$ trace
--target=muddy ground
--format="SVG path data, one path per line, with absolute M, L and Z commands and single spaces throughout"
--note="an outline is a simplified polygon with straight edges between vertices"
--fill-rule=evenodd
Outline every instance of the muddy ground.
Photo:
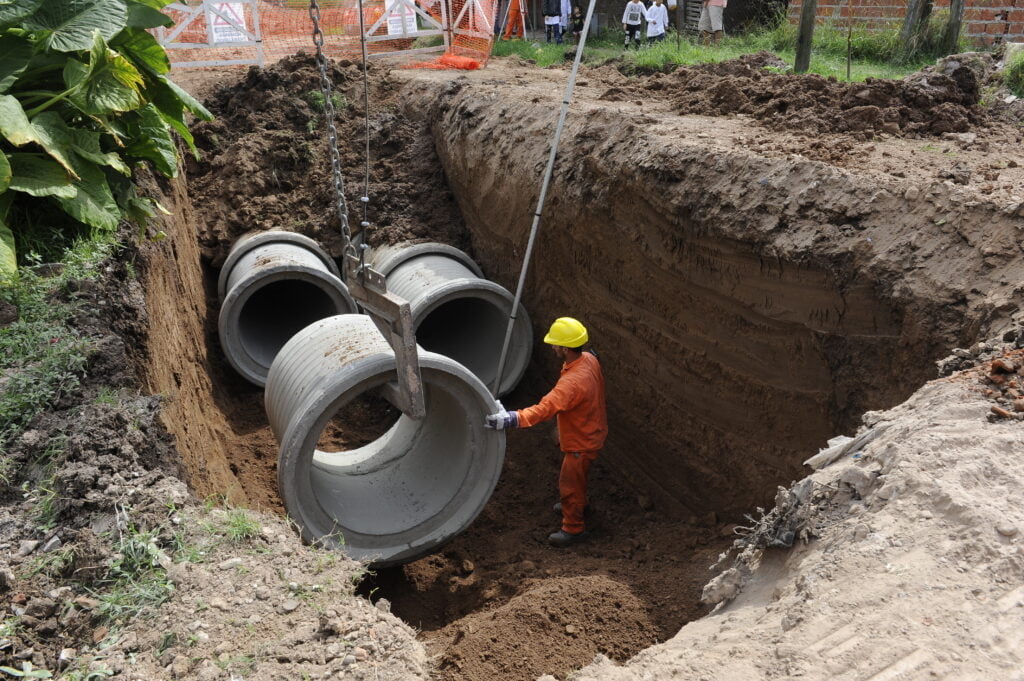
M 105 664 L 141 678 L 328 678 L 417 678 L 426 673 L 426 658 L 390 610 L 421 632 L 435 677 L 459 679 L 560 677 L 602 655 L 621 663 L 710 610 L 698 600 L 712 564 L 756 505 L 770 506 L 776 486 L 802 477 L 801 461 L 839 431 L 852 433 L 866 410 L 895 406 L 935 374 L 933 360 L 1019 319 L 1021 262 L 1018 233 L 1024 184 L 1019 129 L 1010 115 L 977 104 L 992 83 L 968 66 L 940 66 L 935 82 L 857 86 L 756 71 L 764 56 L 720 66 L 627 78 L 613 65 L 583 71 L 545 222 L 550 238 L 538 258 L 526 303 L 538 324 L 571 308 L 591 323 L 608 372 L 613 437 L 593 473 L 593 541 L 566 553 L 549 547 L 559 454 L 548 429 L 514 432 L 495 497 L 475 524 L 438 554 L 362 582 L 379 609 L 345 595 L 358 569 L 299 546 L 284 525 L 268 516 L 257 536 L 208 546 L 211 558 L 171 570 L 179 592 L 152 625 L 119 627 Z M 224 534 L 222 514 L 189 505 L 173 475 L 179 462 L 194 493 L 277 513 L 276 447 L 264 417 L 260 393 L 229 371 L 215 339 L 217 270 L 234 239 L 252 229 L 285 228 L 309 234 L 339 255 L 311 59 L 301 57 L 235 76 L 195 75 L 194 84 L 220 119 L 195 129 L 203 159 L 188 162 L 184 180 L 158 188 L 175 214 L 166 221 L 167 243 L 144 245 L 138 259 L 142 289 L 94 325 L 110 329 L 125 354 L 96 364 L 95 382 L 140 387 L 162 399 L 132 397 L 116 408 L 88 410 L 59 491 L 62 541 L 79 548 L 117 518 L 117 504 L 137 490 L 133 520 L 151 527 L 194 526 L 197 545 Z M 372 70 L 370 243 L 429 238 L 465 248 L 500 284 L 513 285 L 565 73 L 498 60 L 474 75 Z M 81 593 L 81 563 L 4 588 L 15 613 L 37 602 L 39 614 L 2 652 L 4 664 L 26 659 L 54 667 L 62 647 L 85 653 L 108 637 L 87 603 L 55 616 L 62 598 Z M 358 68 L 342 62 L 331 72 L 341 99 L 342 156 L 351 198 L 361 186 L 364 134 Z M 19 579 L 38 554 L 13 557 L 24 538 L 47 540 L 30 526 L 31 505 L 10 486 L 3 541 Z M 557 374 L 556 362 L 539 346 L 527 378 L 504 402 L 512 408 L 535 402 Z M 38 422 L 11 453 L 30 462 L 54 431 L 69 431 L 82 413 L 70 408 Z M 110 540 L 100 538 L 93 563 L 109 561 Z M 119 436 L 124 421 L 142 424 L 132 437 Z M 679 667 L 660 657 L 654 670 L 659 674 Z M 172 544 L 173 527 L 158 534 L 161 547 Z M 552 285 L 565 277 L 570 262 L 574 287 Z M 168 497 L 190 511 L 167 513 Z M 803 674 L 819 669 L 800 659 Z

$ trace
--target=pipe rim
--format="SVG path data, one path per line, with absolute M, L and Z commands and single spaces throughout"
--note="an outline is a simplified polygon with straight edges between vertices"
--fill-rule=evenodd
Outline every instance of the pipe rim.
M 434 242 L 428 242 L 406 246 L 400 245 L 381 248 L 371 259 L 374 269 L 386 276 L 399 266 L 416 258 L 426 255 L 436 255 L 445 256 L 455 260 L 467 267 L 479 278 L 484 279 L 484 275 L 478 264 L 466 253 L 452 246 Z M 379 261 L 376 256 L 382 253 L 383 257 Z
M 456 300 L 477 299 L 493 304 L 500 314 L 504 317 L 506 325 L 515 297 L 502 286 L 486 279 L 456 279 L 432 288 L 427 293 L 416 301 L 416 306 L 413 311 L 413 324 L 418 334 L 420 328 L 427 317 L 441 307 Z M 522 338 L 522 355 L 513 366 L 512 357 L 507 358 L 503 373 L 502 384 L 498 386 L 497 395 L 502 396 L 512 391 L 522 378 L 529 364 L 532 349 L 533 337 L 531 320 L 524 306 L 520 302 L 513 331 L 513 339 Z M 496 370 L 501 348 L 500 344 L 494 351 L 494 370 Z
M 340 272 L 336 263 L 313 239 L 299 233 L 276 230 L 261 232 L 249 232 L 241 236 L 234 244 L 221 268 L 218 280 L 218 297 L 223 301 L 228 292 L 226 291 L 228 279 L 232 270 L 241 258 L 255 249 L 265 244 L 281 242 L 295 244 L 308 250 L 318 257 L 335 277 L 341 278 Z
M 230 365 L 247 380 L 260 387 L 265 387 L 270 367 L 255 359 L 240 338 L 240 333 L 230 333 L 230 329 L 239 329 L 239 319 L 246 304 L 253 296 L 268 285 L 283 281 L 298 281 L 314 285 L 328 296 L 335 305 L 336 314 L 346 314 L 357 313 L 358 308 L 341 280 L 331 274 L 289 264 L 253 272 L 237 282 L 223 300 L 218 318 L 218 335 L 225 355 Z

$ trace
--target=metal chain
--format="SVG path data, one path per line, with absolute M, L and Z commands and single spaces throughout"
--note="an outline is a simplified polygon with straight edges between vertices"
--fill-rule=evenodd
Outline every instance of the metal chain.
M 332 98 L 332 88 L 327 67 L 327 59 L 323 51 L 324 37 L 320 24 L 320 10 L 317 0 L 310 0 L 309 14 L 313 25 L 312 37 L 316 50 L 316 59 L 319 70 L 321 90 L 324 98 L 324 109 L 327 125 L 327 132 L 335 199 L 345 254 L 357 255 L 352 242 L 347 205 L 344 192 L 340 153 L 338 147 L 338 135 L 335 123 L 335 110 Z M 346 268 L 342 268 L 343 274 Z

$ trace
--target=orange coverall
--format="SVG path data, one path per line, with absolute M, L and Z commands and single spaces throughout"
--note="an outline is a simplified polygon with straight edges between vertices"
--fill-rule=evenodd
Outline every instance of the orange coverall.
M 510 0 L 510 5 L 503 37 L 505 40 L 509 39 L 514 35 L 525 38 L 525 35 L 520 35 L 523 31 L 523 21 L 520 6 L 521 0 Z
M 585 530 L 583 515 L 587 500 L 586 490 L 588 470 L 605 441 L 608 432 L 605 402 L 605 384 L 599 361 L 593 353 L 583 352 L 578 359 L 563 364 L 560 377 L 553 389 L 536 405 L 517 411 L 519 428 L 530 427 L 557 415 L 560 448 L 564 453 L 559 479 L 559 489 L 562 506 L 562 530 L 575 535 Z

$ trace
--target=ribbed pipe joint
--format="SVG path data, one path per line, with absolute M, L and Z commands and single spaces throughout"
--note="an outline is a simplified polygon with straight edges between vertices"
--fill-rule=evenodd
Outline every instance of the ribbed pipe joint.
M 389 395 L 387 385 L 397 379 L 394 353 L 368 316 L 342 315 L 315 322 L 295 335 L 281 350 L 267 377 L 266 404 L 271 427 L 280 444 L 278 479 L 282 500 L 305 540 L 344 550 L 349 556 L 382 567 L 409 562 L 432 552 L 465 529 L 480 514 L 499 478 L 505 451 L 505 434 L 484 428 L 484 417 L 498 408 L 485 385 L 467 369 L 446 356 L 420 350 L 419 359 L 427 410 L 425 418 L 416 421 L 402 415 L 379 439 L 350 451 L 323 451 L 317 448 L 322 434 L 338 413 L 360 395 Z
M 218 325 L 222 348 L 231 366 L 249 381 L 259 386 L 265 385 L 267 373 L 278 351 L 297 332 L 316 320 L 335 315 L 355 312 L 357 308 L 340 278 L 334 261 L 312 240 L 301 235 L 288 232 L 273 231 L 243 236 L 234 244 L 221 271 L 218 286 L 221 303 Z
M 435 243 L 403 244 L 376 249 L 371 253 L 370 261 L 374 268 L 387 276 L 388 290 L 409 301 L 418 343 L 426 349 L 452 358 L 470 370 L 489 387 L 493 388 L 500 354 L 515 297 L 500 285 L 484 278 L 479 267 L 467 254 L 451 246 Z M 529 316 L 521 303 L 517 313 L 508 355 L 498 396 L 509 393 L 522 377 L 529 363 L 533 337 Z

